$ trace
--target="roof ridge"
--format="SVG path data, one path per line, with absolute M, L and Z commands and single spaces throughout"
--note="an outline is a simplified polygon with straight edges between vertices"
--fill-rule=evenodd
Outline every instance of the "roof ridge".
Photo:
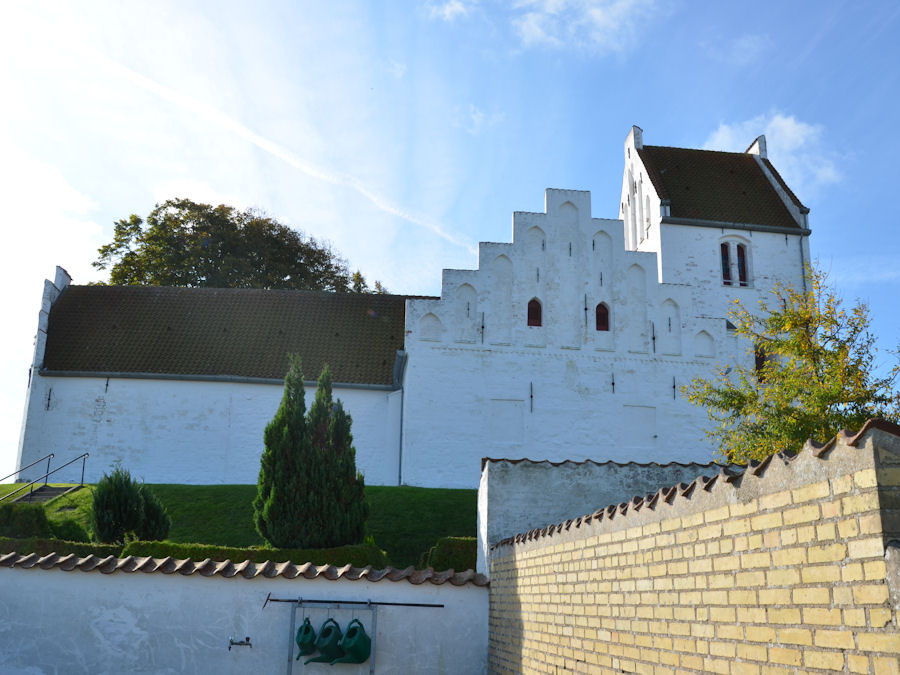
M 137 291 L 178 292 L 188 291 L 194 293 L 202 293 L 221 292 L 234 293 L 251 292 L 281 294 L 299 294 L 361 298 L 428 298 L 440 296 L 426 296 L 390 293 L 357 293 L 349 291 L 333 291 L 321 289 L 293 289 L 238 287 L 181 286 L 129 284 L 125 285 L 115 284 L 69 284 L 66 288 L 83 289 L 127 289 Z
M 654 148 L 660 148 L 668 150 L 680 150 L 693 152 L 712 153 L 747 156 L 752 158 L 751 154 L 744 151 L 736 151 L 718 150 L 698 148 L 687 148 L 678 146 L 656 145 L 650 145 L 644 144 L 641 149 Z

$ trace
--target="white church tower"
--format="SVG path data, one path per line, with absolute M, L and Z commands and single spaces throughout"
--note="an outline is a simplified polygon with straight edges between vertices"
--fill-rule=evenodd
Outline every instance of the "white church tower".
M 300 354 L 311 378 L 328 362 L 338 395 L 352 416 L 357 461 L 369 484 L 472 488 L 478 484 L 482 458 L 640 462 L 710 462 L 715 453 L 703 436 L 707 414 L 684 399 L 680 389 L 697 376 L 711 376 L 717 364 L 752 364 L 751 345 L 739 343 L 727 319 L 736 299 L 750 308 L 779 281 L 802 288 L 809 255 L 806 210 L 766 158 L 765 138 L 759 137 L 744 154 L 643 145 L 642 131 L 634 126 L 626 138 L 619 219 L 593 218 L 590 192 L 547 189 L 542 213 L 514 212 L 511 243 L 480 243 L 477 270 L 444 270 L 440 298 L 248 289 L 78 286 L 62 270 L 43 296 L 18 460 L 23 468 L 52 451 L 67 460 L 89 451 L 86 480 L 96 480 L 119 462 L 148 482 L 251 483 L 257 476 L 264 428 L 279 405 L 288 354 Z
M 763 136 L 742 154 L 643 145 L 641 130 L 634 126 L 626 139 L 620 220 L 593 218 L 589 192 L 547 189 L 544 213 L 514 213 L 512 243 L 481 243 L 477 270 L 444 270 L 441 298 L 407 300 L 402 452 L 401 481 L 408 484 L 469 487 L 478 479 L 479 457 L 648 462 L 706 462 L 715 458 L 712 446 L 702 438 L 707 416 L 683 397 L 680 388 L 696 376 L 710 376 L 717 363 L 745 363 L 752 358 L 730 329 L 728 314 L 736 298 L 750 308 L 778 281 L 802 287 L 808 254 L 807 212 L 767 160 Z

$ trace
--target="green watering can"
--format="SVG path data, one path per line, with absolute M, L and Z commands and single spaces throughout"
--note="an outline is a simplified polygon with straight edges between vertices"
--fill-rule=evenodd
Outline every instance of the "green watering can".
M 339 658 L 344 656 L 344 652 L 340 645 L 342 633 L 339 625 L 332 617 L 325 621 L 320 629 L 315 645 L 321 654 L 304 662 L 306 664 L 313 662 L 332 662 Z
M 340 646 L 347 655 L 331 661 L 332 666 L 336 663 L 352 663 L 357 664 L 365 662 L 369 658 L 371 651 L 371 639 L 366 633 L 362 623 L 358 619 L 354 619 L 347 625 L 347 631 L 340 642 Z
M 296 641 L 299 652 L 296 660 L 300 660 L 301 656 L 312 654 L 316 649 L 316 634 L 307 616 L 297 632 Z

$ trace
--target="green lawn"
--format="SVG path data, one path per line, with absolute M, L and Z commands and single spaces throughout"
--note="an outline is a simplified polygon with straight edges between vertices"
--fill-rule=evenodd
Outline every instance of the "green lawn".
M 378 546 L 386 551 L 393 565 L 399 567 L 417 564 L 420 555 L 443 536 L 475 536 L 477 490 L 432 489 L 409 487 L 370 487 L 365 488 L 371 509 L 366 529 Z M 166 507 L 172 520 L 169 540 L 174 542 L 211 544 L 233 547 L 261 546 L 264 542 L 255 531 L 252 518 L 252 501 L 256 493 L 256 485 L 210 485 L 202 486 L 167 484 L 155 484 L 150 486 Z M 89 531 L 91 495 L 90 485 L 76 492 L 56 499 L 45 506 L 48 518 L 55 521 L 71 519 Z M 0 484 L 0 496 L 13 490 L 17 486 Z
M 254 528 L 252 502 L 256 494 L 256 485 L 209 485 L 197 486 L 178 484 L 152 484 L 151 488 L 165 506 L 172 521 L 168 540 L 181 543 L 198 543 L 237 547 L 261 546 L 265 543 Z
M 410 487 L 382 487 L 368 486 L 366 490 L 370 506 L 370 514 L 367 524 L 368 531 L 380 547 L 386 551 L 394 566 L 401 567 L 417 565 L 420 554 L 428 550 L 442 536 L 476 536 L 477 490 L 424 488 Z

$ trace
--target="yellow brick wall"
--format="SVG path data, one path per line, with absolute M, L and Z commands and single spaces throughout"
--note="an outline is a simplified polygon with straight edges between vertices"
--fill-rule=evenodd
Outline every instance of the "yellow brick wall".
M 876 429 L 852 447 L 844 439 L 818 458 L 810 446 L 791 461 L 778 457 L 759 471 L 728 482 L 723 475 L 709 486 L 700 480 L 666 501 L 663 497 L 616 515 L 600 517 L 497 545 L 491 557 L 490 647 L 489 664 L 492 672 L 539 673 L 744 673 L 751 674 L 847 672 L 884 674 L 900 673 L 898 613 L 890 592 L 899 592 L 885 546 L 894 537 L 892 507 L 882 508 L 899 489 L 900 440 Z

